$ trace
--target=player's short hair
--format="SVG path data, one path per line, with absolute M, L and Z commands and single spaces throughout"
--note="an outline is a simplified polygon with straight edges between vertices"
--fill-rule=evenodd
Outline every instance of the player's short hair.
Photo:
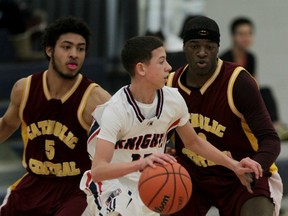
M 130 75 L 132 77 L 134 77 L 135 73 L 135 67 L 138 62 L 148 63 L 152 57 L 152 51 L 158 48 L 163 46 L 163 42 L 158 38 L 154 36 L 136 36 L 138 37 L 134 37 L 127 40 L 122 50 L 121 55 L 121 59 L 123 66 L 127 71 Z
M 231 35 L 234 35 L 236 31 L 237 28 L 242 25 L 248 25 L 252 27 L 252 29 L 254 29 L 254 25 L 251 19 L 250 19 L 246 17 L 238 17 L 234 19 L 231 23 L 230 27 L 230 31 Z
M 68 16 L 70 17 L 62 17 L 58 19 L 53 22 L 46 28 L 44 33 L 42 37 L 42 46 L 49 61 L 50 57 L 46 54 L 45 49 L 47 47 L 55 47 L 57 41 L 61 35 L 68 33 L 75 33 L 80 35 L 85 39 L 86 43 L 86 51 L 88 50 L 90 43 L 90 39 L 91 31 L 88 25 L 81 19 L 76 17 L 72 17 Z

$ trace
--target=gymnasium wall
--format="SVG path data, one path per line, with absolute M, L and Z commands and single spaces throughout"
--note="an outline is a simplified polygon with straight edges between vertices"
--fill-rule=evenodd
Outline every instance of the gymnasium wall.
M 288 124 L 288 73 L 285 62 L 288 62 L 288 12 L 288 0 L 282 0 L 219 0 L 157 0 L 161 2 L 159 9 L 161 21 L 160 28 L 166 27 L 170 28 L 170 34 L 178 35 L 184 20 L 187 15 L 191 15 L 204 14 L 216 20 L 219 25 L 221 32 L 220 52 L 227 48 L 230 43 L 229 26 L 232 19 L 238 16 L 247 16 L 251 18 L 255 24 L 256 30 L 255 41 L 252 50 L 256 55 L 258 60 L 257 69 L 257 78 L 261 86 L 265 85 L 270 86 L 278 102 L 279 115 L 283 122 Z M 140 32 L 143 33 L 149 24 L 147 16 L 147 8 L 148 0 L 139 0 L 139 12 L 140 20 L 139 24 Z M 165 20 L 163 16 L 167 15 L 167 7 L 170 14 L 170 18 Z M 155 10 L 155 2 L 153 7 L 149 7 Z M 155 17 L 153 23 L 155 29 Z
M 206 0 L 206 14 L 217 21 L 221 30 L 221 50 L 229 46 L 230 41 L 228 28 L 231 20 L 232 19 L 237 16 L 244 15 L 249 17 L 254 21 L 256 28 L 255 42 L 253 48 L 254 53 L 257 55 L 258 62 L 257 71 L 260 85 L 267 85 L 271 87 L 278 102 L 280 117 L 285 123 L 288 123 L 288 70 L 286 65 L 288 61 L 288 20 L 287 18 L 288 0 L 240 0 Z

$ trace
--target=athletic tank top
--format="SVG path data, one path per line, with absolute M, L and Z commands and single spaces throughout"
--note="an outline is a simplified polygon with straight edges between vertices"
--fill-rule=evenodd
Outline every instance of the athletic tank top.
M 97 85 L 90 80 L 84 77 L 80 73 L 73 87 L 59 100 L 51 98 L 48 89 L 46 78 L 46 72 L 41 72 L 27 77 L 27 81 L 20 108 L 20 117 L 22 120 L 22 126 L 21 131 L 24 144 L 23 163 L 28 172 L 47 177 L 65 177 L 82 175 L 82 173 L 91 168 L 91 162 L 88 156 L 87 149 L 87 139 L 89 127 L 82 118 L 82 114 L 91 90 Z

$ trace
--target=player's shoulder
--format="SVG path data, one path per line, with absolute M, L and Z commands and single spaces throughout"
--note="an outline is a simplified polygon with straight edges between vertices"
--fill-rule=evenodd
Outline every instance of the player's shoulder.
M 15 82 L 14 86 L 13 87 L 12 91 L 21 92 L 23 92 L 28 81 L 29 83 L 31 79 L 31 76 L 29 76 L 27 77 L 21 78 Z
M 168 86 L 164 86 L 162 89 L 162 90 L 164 94 L 164 96 L 166 95 L 170 97 L 170 96 L 174 96 L 178 97 L 180 94 L 177 88 Z
M 126 87 L 122 87 L 114 94 L 109 99 L 105 104 L 102 105 L 106 108 L 110 107 L 109 108 L 109 109 L 116 110 L 118 111 L 124 109 L 124 111 L 128 103 L 127 101 L 127 97 L 124 91 L 124 88 Z
M 123 95 L 122 88 L 116 92 L 111 98 L 104 103 L 103 104 L 99 104 L 93 112 L 92 114 L 95 119 L 100 123 L 100 119 L 102 118 L 103 114 L 105 114 L 105 116 L 113 117 L 114 119 L 115 115 L 119 118 L 124 115 L 125 111 L 127 111 L 127 107 L 125 107 L 125 104 L 123 98 L 124 97 Z
M 94 102 L 96 106 L 106 103 L 111 97 L 111 95 L 103 88 L 99 85 L 95 83 L 91 83 L 89 87 L 87 88 L 91 88 L 91 100 L 94 101 Z
M 183 98 L 181 94 L 179 93 L 178 88 L 166 86 L 165 85 L 162 89 L 164 96 L 165 101 L 172 101 L 172 103 L 178 104 L 183 101 Z

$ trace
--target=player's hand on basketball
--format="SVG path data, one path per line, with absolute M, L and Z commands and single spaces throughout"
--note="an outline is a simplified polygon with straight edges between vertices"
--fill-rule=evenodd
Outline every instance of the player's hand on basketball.
M 141 170 L 142 170 L 147 166 L 149 166 L 153 168 L 157 168 L 156 167 L 155 163 L 160 163 L 158 164 L 166 165 L 168 163 L 173 163 L 178 161 L 172 156 L 168 154 L 162 153 L 154 153 L 144 158 L 142 162 Z

